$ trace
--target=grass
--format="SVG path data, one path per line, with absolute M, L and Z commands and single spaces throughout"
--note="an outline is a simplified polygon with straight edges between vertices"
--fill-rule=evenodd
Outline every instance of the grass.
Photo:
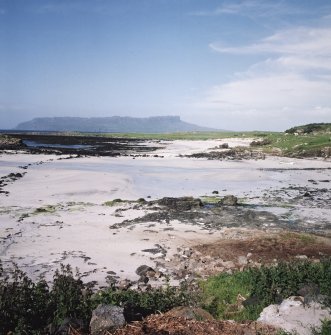
M 219 275 L 211 277 L 206 282 L 201 282 L 201 286 L 203 293 L 203 305 L 212 315 L 219 319 L 226 319 L 230 318 L 236 320 L 256 319 L 259 314 L 259 309 L 255 308 L 245 309 L 240 310 L 237 304 L 239 295 L 246 299 L 250 296 L 252 287 L 251 280 L 251 276 L 249 272 L 245 271 L 246 272 L 238 272 L 231 274 L 223 273 Z
M 298 290 L 305 286 L 310 286 L 313 291 L 316 286 L 319 292 L 326 296 L 326 304 L 331 305 L 331 259 L 329 258 L 317 263 L 313 263 L 306 261 L 297 261 L 289 263 L 281 263 L 276 266 L 268 267 L 263 266 L 259 269 L 248 269 L 242 272 L 237 272 L 231 275 L 224 273 L 209 278 L 200 284 L 202 292 L 202 302 L 204 307 L 218 319 L 251 320 L 255 320 L 259 315 L 263 308 L 271 304 L 278 303 L 283 299 L 293 295 L 297 295 Z M 240 296 L 250 299 L 246 301 L 246 308 L 242 307 L 238 300 Z
M 326 147 L 331 147 L 331 139 L 330 134 L 323 133 L 311 134 L 303 134 L 299 135 L 284 133 L 274 133 L 268 135 L 268 139 L 272 140 L 270 144 L 264 147 L 264 151 L 268 152 L 272 152 L 276 148 L 281 150 L 282 154 L 286 156 L 297 155 L 310 155 L 318 152 L 322 149 Z
M 316 242 L 316 237 L 312 235 L 301 233 L 300 234 L 291 232 L 287 232 L 283 234 L 281 234 L 281 237 L 285 240 L 298 240 L 302 243 L 300 244 L 304 245 L 304 246 L 312 244 Z

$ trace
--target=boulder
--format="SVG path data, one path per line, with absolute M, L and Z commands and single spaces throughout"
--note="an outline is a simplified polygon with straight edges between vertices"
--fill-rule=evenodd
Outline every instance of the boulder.
M 321 327 L 322 319 L 331 320 L 331 310 L 322 306 L 320 303 L 314 302 L 307 304 L 305 304 L 302 296 L 293 296 L 282 301 L 281 305 L 271 305 L 263 309 L 257 321 L 277 327 L 281 328 L 288 332 L 294 332 L 301 335 L 311 335 L 311 328 Z
M 223 205 L 230 206 L 236 206 L 238 203 L 238 198 L 232 195 L 227 195 L 221 200 L 223 201 L 221 201 Z
M 107 331 L 112 332 L 117 329 L 125 325 L 124 309 L 120 307 L 111 305 L 100 304 L 92 313 L 92 317 L 90 323 L 90 329 L 91 335 L 103 335 Z
M 152 275 L 150 274 L 154 273 L 155 275 L 155 270 L 149 266 L 147 265 L 142 265 L 138 267 L 135 272 L 137 272 L 135 273 L 141 277 L 143 276 L 147 276 L 151 277 Z

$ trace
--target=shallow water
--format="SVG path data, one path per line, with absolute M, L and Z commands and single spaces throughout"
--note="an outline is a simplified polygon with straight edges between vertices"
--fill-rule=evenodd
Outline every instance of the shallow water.
M 27 147 L 32 148 L 44 148 L 59 148 L 66 149 L 64 148 L 71 149 L 90 149 L 94 147 L 90 145 L 77 145 L 79 144 L 73 145 L 58 144 L 50 143 L 43 143 L 35 141 L 29 140 L 23 140 L 23 142 Z

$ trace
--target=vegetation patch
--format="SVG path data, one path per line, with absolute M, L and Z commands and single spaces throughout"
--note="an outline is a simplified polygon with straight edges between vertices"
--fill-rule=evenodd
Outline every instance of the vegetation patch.
M 51 205 L 47 205 L 45 206 L 34 209 L 36 210 L 32 213 L 33 215 L 47 213 L 54 213 L 56 210 L 56 206 Z
M 120 199 L 115 199 L 113 200 L 107 201 L 103 203 L 104 206 L 108 206 L 110 207 L 115 206 L 124 202 L 125 202 L 124 200 Z
M 224 319 L 228 319 L 230 315 L 234 320 L 256 319 L 261 312 L 263 308 L 271 304 L 279 303 L 284 299 L 293 295 L 307 295 L 303 298 L 318 299 L 322 294 L 324 303 L 329 306 L 331 305 L 331 259 L 328 258 L 316 263 L 305 261 L 299 261 L 288 263 L 281 263 L 275 266 L 268 267 L 263 266 L 259 269 L 248 269 L 242 272 L 237 272 L 232 275 L 224 273 L 212 277 L 201 283 L 203 302 L 205 308 L 217 318 Z

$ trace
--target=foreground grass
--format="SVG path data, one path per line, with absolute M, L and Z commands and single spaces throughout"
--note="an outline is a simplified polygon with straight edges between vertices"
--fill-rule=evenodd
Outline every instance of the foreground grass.
M 330 306 L 331 304 L 331 259 L 326 259 L 318 263 L 306 262 L 299 261 L 288 263 L 281 263 L 276 266 L 270 267 L 262 267 L 259 269 L 249 269 L 242 272 L 237 272 L 231 275 L 226 273 L 211 277 L 206 281 L 201 283 L 203 305 L 208 310 L 217 318 L 223 319 L 248 320 L 246 319 L 255 320 L 259 315 L 263 308 L 271 304 L 279 303 L 284 299 L 293 295 L 298 295 L 298 291 L 304 287 L 310 291 L 311 298 L 315 298 L 320 294 L 325 295 L 325 303 Z M 244 304 L 245 309 L 240 302 L 241 297 L 247 299 Z

